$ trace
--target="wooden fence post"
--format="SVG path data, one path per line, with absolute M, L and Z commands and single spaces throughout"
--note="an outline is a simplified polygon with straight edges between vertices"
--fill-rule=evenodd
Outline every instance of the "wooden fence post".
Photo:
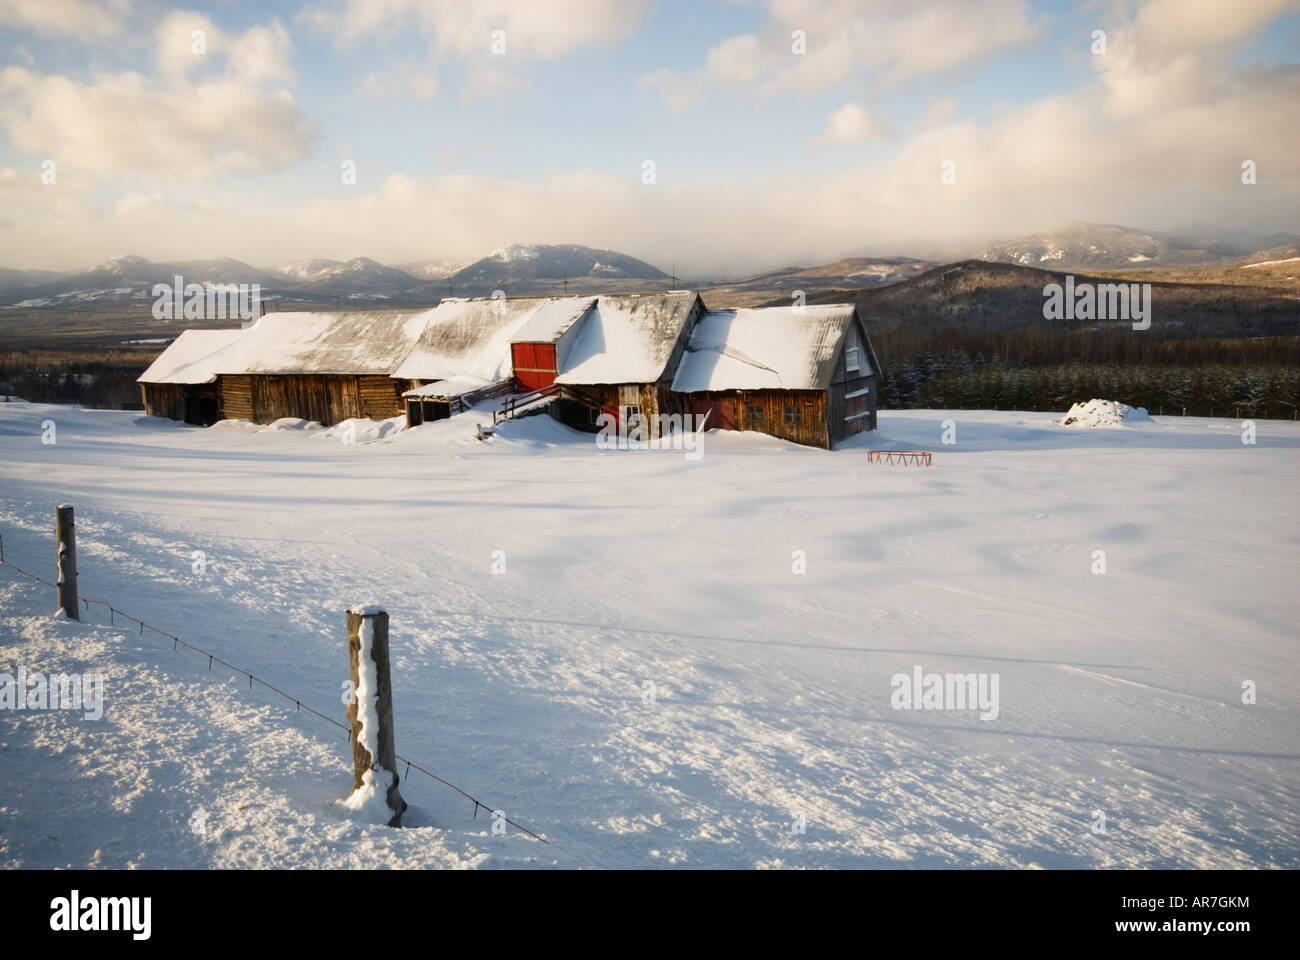
M 363 775 L 376 767 L 392 776 L 385 801 L 392 814 L 388 826 L 399 826 L 406 804 L 400 796 L 396 767 L 391 682 L 388 641 L 388 614 L 378 607 L 360 606 L 347 610 L 347 622 L 350 677 L 354 694 L 347 706 L 347 715 L 350 722 L 354 767 L 354 793 L 363 786 Z M 367 717 L 378 726 L 373 730 L 362 720 Z
M 56 509 L 57 574 L 57 600 L 59 609 L 66 617 L 79 621 L 76 559 L 74 509 L 73 505 L 59 505 Z

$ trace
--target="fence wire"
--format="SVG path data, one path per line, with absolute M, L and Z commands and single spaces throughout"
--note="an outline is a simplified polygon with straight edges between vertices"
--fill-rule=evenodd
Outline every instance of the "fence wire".
M 116 626 L 115 618 L 120 617 L 138 625 L 141 638 L 145 629 L 173 641 L 173 652 L 182 646 L 209 658 L 209 672 L 216 663 L 248 678 L 250 690 L 257 683 L 295 705 L 296 711 L 304 710 L 344 731 L 351 741 L 351 730 L 349 726 L 305 704 L 299 699 L 262 679 L 256 677 L 250 672 L 229 662 L 202 648 L 116 608 L 107 601 L 81 597 L 80 602 L 88 614 L 90 604 L 101 605 L 109 610 L 111 628 Z M 394 759 L 406 765 L 402 780 L 406 782 L 412 769 L 455 791 L 474 804 L 474 818 L 480 808 L 494 810 L 458 786 L 397 753 Z M 57 589 L 57 584 L 18 566 L 5 558 L 2 533 L 0 536 L 0 565 L 6 566 L 23 576 Z M 507 817 L 503 817 L 503 821 L 544 844 L 550 844 L 545 838 Z

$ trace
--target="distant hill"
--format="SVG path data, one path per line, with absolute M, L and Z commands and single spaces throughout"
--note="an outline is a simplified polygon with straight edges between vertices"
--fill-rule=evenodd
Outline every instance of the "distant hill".
M 1241 266 L 1255 267 L 1272 266 L 1287 263 L 1294 263 L 1300 259 L 1300 242 L 1293 242 L 1282 245 L 1260 250 L 1242 259 Z
M 792 266 L 768 271 L 733 281 L 707 286 L 707 292 L 711 300 L 731 306 L 744 306 L 759 302 L 776 290 L 795 290 L 850 289 L 867 288 L 898 282 L 919 274 L 935 266 L 934 262 L 905 257 L 852 257 L 813 267 Z
M 1231 256 L 1249 255 L 1259 251 L 1300 242 L 1300 235 L 1284 232 L 1265 234 L 1248 231 L 1226 229 L 1210 224 L 1191 224 L 1161 235 L 1180 247 L 1192 248 L 1221 249 L 1229 251 Z
M 279 281 L 274 274 L 229 258 L 159 263 L 134 255 L 114 257 L 89 270 L 59 275 L 55 279 L 6 290 L 0 296 L 0 305 L 45 306 L 62 306 L 93 302 L 153 299 L 152 288 L 157 284 L 173 285 L 176 274 L 181 275 L 185 283 L 253 284 L 274 285 Z
M 308 281 L 317 279 L 332 269 L 343 265 L 342 261 L 320 258 L 310 258 L 295 261 L 277 268 L 274 272 L 285 279 L 293 281 Z
M 643 261 L 614 251 L 567 244 L 510 244 L 452 274 L 450 278 L 458 296 L 499 287 L 509 290 L 525 281 L 599 281 L 607 285 L 629 280 L 669 281 L 669 274 Z
M 1167 241 L 1152 234 L 1116 225 L 1079 222 L 1055 230 L 1032 234 L 995 243 L 982 252 L 980 259 L 1033 267 L 1104 268 L 1143 266 L 1170 266 L 1175 258 L 1180 266 L 1225 258 L 1229 250 L 1187 249 L 1176 250 Z
M 421 280 L 432 281 L 441 280 L 454 274 L 465 267 L 470 262 L 464 258 L 457 259 L 435 259 L 412 261 L 393 265 L 398 269 Z
M 1300 236 L 1285 234 L 1265 235 L 1200 226 L 1170 233 L 1145 232 L 1118 225 L 1079 222 L 1057 229 L 997 242 L 985 247 L 979 259 L 1025 266 L 1079 269 L 1108 269 L 1146 267 L 1184 267 L 1224 263 L 1266 247 L 1300 240 Z
M 968 260 L 937 267 L 901 282 L 869 289 L 822 291 L 809 296 L 809 302 L 856 302 L 869 328 L 936 332 L 950 329 L 973 333 L 1021 329 L 1036 324 L 1062 324 L 1071 329 L 1084 329 L 1090 324 L 1071 321 L 1047 321 L 1043 319 L 1044 287 L 1050 283 L 1064 284 L 1066 272 L 977 260 Z M 1152 283 L 1152 338 L 1252 337 L 1300 334 L 1300 312 L 1296 306 L 1297 285 L 1251 284 L 1251 277 L 1234 277 L 1235 283 L 1209 282 L 1192 270 L 1156 271 L 1074 272 L 1075 282 L 1108 283 L 1122 273 L 1128 281 Z M 1122 320 L 1091 323 L 1091 327 L 1113 323 L 1127 327 Z
M 407 263 L 410 271 L 382 264 L 365 256 L 345 261 L 316 258 L 295 261 L 267 271 L 230 258 L 160 263 L 132 255 L 115 257 L 89 270 L 60 273 L 0 269 L 0 306 L 46 307 L 152 299 L 152 288 L 159 283 L 171 284 L 177 273 L 188 283 L 259 283 L 263 299 L 324 304 L 360 300 L 408 305 L 433 305 L 443 296 L 485 295 L 502 288 L 512 295 L 618 291 L 632 292 L 665 290 L 671 277 L 658 268 L 625 254 L 573 245 L 537 245 L 511 244 L 465 267 L 463 261 L 430 260 Z
M 400 306 L 434 305 L 445 296 L 485 296 L 500 288 L 510 296 L 662 291 L 671 287 L 700 289 L 712 302 L 736 307 L 771 301 L 775 294 L 801 289 L 808 293 L 831 290 L 861 291 L 900 283 L 927 273 L 940 261 L 908 256 L 848 256 L 826 264 L 778 267 L 738 279 L 706 280 L 693 275 L 689 264 L 678 264 L 687 276 L 674 278 L 654 265 L 617 251 L 567 244 L 509 244 L 472 263 L 434 258 L 390 266 L 363 256 L 346 261 L 311 257 L 266 270 L 232 258 L 158 262 L 134 255 L 114 257 L 90 269 L 62 273 L 0 268 L 0 307 L 44 308 L 151 300 L 153 287 L 181 275 L 186 283 L 260 284 L 262 300 L 322 306 L 363 302 Z M 1161 281 L 1280 286 L 1292 281 L 1295 270 L 1291 263 L 1300 235 L 1281 233 L 1266 235 L 1196 224 L 1170 234 L 1148 233 L 1116 225 L 1077 223 L 1052 231 L 987 244 L 958 258 L 1073 272 L 1129 273 L 1164 269 Z
M 60 274 L 54 271 L 10 269 L 0 267 L 0 291 L 48 283 L 58 278 Z
M 413 288 L 424 286 L 424 282 L 402 271 L 381 264 L 367 257 L 358 257 L 351 260 L 327 267 L 314 275 L 296 291 L 311 297 L 363 297 L 371 299 L 399 299 Z

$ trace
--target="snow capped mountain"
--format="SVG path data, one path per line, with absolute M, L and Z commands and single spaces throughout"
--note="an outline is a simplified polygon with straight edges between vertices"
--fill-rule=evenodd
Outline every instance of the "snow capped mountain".
M 1062 267 L 1123 267 L 1138 264 L 1154 265 L 1168 254 L 1168 247 L 1163 241 L 1153 235 L 1119 226 L 1079 222 L 1053 231 L 1033 234 L 996 243 L 982 253 L 981 259 L 1027 266 Z
M 415 278 L 431 281 L 441 280 L 454 274 L 465 267 L 471 260 L 464 258 L 434 259 L 406 262 L 392 265 L 396 268 Z
M 7 289 L 0 296 L 0 304 L 39 307 L 109 301 L 152 300 L 154 286 L 160 284 L 172 286 L 178 274 L 184 283 L 215 284 L 267 284 L 276 282 L 276 276 L 237 260 L 225 258 L 158 263 L 137 255 L 123 255 L 106 260 L 89 270 L 57 275 L 32 285 Z
M 980 255 L 980 259 L 1026 266 L 1104 269 L 1143 267 L 1182 267 L 1220 263 L 1266 247 L 1288 242 L 1289 234 L 1259 235 L 1200 226 L 1174 233 L 1145 232 L 1118 225 L 1077 222 L 1053 231 L 1032 234 L 991 244 Z
M 133 253 L 112 257 L 87 270 L 61 272 L 0 268 L 0 306 L 43 307 L 152 299 L 156 284 L 172 285 L 177 274 L 188 284 L 260 284 L 263 299 L 311 302 L 363 300 L 426 306 L 445 296 L 483 296 L 502 288 L 512 296 L 562 293 L 661 290 L 671 280 L 668 274 L 649 263 L 616 251 L 569 244 L 510 243 L 477 260 L 431 258 L 389 266 L 363 256 L 344 261 L 325 258 L 303 258 L 266 271 L 229 257 L 159 263 Z M 1117 225 L 1079 222 L 1054 230 L 968 248 L 961 258 L 1059 270 L 1096 270 L 1238 264 L 1252 260 L 1287 260 L 1278 251 L 1300 240 L 1294 233 L 1259 234 L 1199 224 L 1174 233 L 1144 232 Z M 678 281 L 677 286 L 711 286 L 732 295 L 799 289 L 857 289 L 892 284 L 925 272 L 937 261 L 910 257 L 853 255 L 820 266 L 779 268 L 736 279 Z
M 306 292 L 336 296 L 387 299 L 398 295 L 412 287 L 419 286 L 422 281 L 400 270 L 385 266 L 368 257 L 357 257 L 348 261 L 326 268 L 315 275 L 302 289 Z
M 317 279 L 333 268 L 341 266 L 342 261 L 322 258 L 309 258 L 295 261 L 276 268 L 274 272 L 278 275 L 291 280 L 306 281 Z
M 254 267 L 242 261 L 225 257 L 190 261 L 183 261 L 153 265 L 159 268 L 164 268 L 183 276 L 186 282 L 221 284 L 238 283 L 259 284 L 265 287 L 278 281 L 274 273 Z
M 760 303 L 774 291 L 807 291 L 833 289 L 840 290 L 860 289 L 895 283 L 920 274 L 936 265 L 932 262 L 906 257 L 850 257 L 812 267 L 785 267 L 722 283 L 716 288 L 717 294 L 731 302 L 757 295 Z
M 629 280 L 667 280 L 669 275 L 645 262 L 616 251 L 590 248 L 578 245 L 510 244 L 496 250 L 452 275 L 453 284 L 465 285 L 501 283 L 524 280 L 551 280 L 555 281 L 595 278 Z
M 541 254 L 538 245 L 512 244 L 497 249 L 491 252 L 486 259 L 496 260 L 506 262 L 537 259 Z
M 155 266 L 152 262 L 146 258 L 136 255 L 121 255 L 107 260 L 92 268 L 90 272 L 99 272 L 119 276 L 137 276 Z

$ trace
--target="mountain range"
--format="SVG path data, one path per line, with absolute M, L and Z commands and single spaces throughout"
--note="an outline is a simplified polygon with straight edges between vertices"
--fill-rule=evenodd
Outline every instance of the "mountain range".
M 155 284 L 171 285 L 178 273 L 186 283 L 260 284 L 263 300 L 319 303 L 428 304 L 446 296 L 485 296 L 499 289 L 511 295 L 620 291 L 643 292 L 679 287 L 705 288 L 741 299 L 776 290 L 871 289 L 917 276 L 938 265 L 936 258 L 849 256 L 822 265 L 782 267 L 732 279 L 679 278 L 641 260 L 616 251 L 569 244 L 509 244 L 473 262 L 433 259 L 388 266 L 363 256 L 348 260 L 306 259 L 265 270 L 231 258 L 159 262 L 132 255 L 115 257 L 87 270 L 64 272 L 0 268 L 0 306 L 47 307 L 152 300 Z M 1199 224 L 1171 233 L 1145 232 L 1117 225 L 1079 222 L 1055 230 L 989 243 L 978 250 L 952 250 L 951 260 L 970 259 L 1055 269 L 1105 270 L 1223 265 L 1285 259 L 1300 241 L 1300 235 L 1285 233 L 1262 235 Z
M 1141 267 L 1181 267 L 1213 265 L 1238 259 L 1265 249 L 1300 241 L 1300 236 L 1284 233 L 1262 235 L 1198 225 L 1170 233 L 1148 233 L 1117 225 L 1077 222 L 1053 231 L 1032 234 L 992 244 L 979 253 L 978 259 L 1029 266 L 1105 269 Z

